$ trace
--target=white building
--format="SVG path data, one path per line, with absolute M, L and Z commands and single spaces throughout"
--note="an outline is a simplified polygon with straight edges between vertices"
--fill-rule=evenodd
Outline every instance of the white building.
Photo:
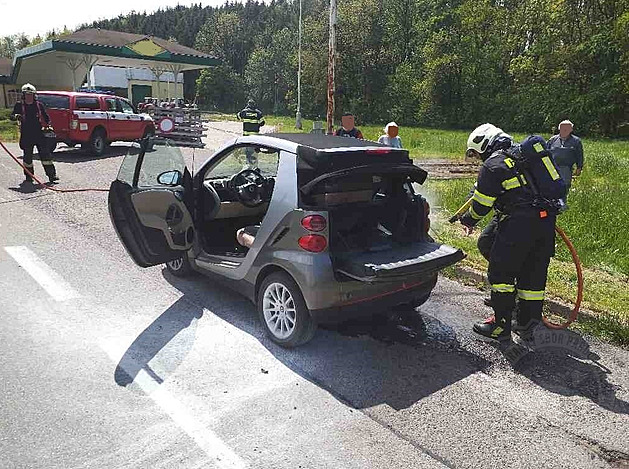
M 155 97 L 159 99 L 183 98 L 183 88 L 184 78 L 182 73 L 178 74 L 176 84 L 173 72 L 163 72 L 159 77 L 159 81 L 151 70 L 144 68 L 125 68 L 95 65 L 90 72 L 90 81 L 91 87 L 101 90 L 113 91 L 118 95 L 128 97 L 136 104 L 144 100 L 148 96 Z

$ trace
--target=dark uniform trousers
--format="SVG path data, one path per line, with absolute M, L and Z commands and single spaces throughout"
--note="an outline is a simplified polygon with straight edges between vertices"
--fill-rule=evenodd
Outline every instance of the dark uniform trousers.
M 504 320 L 509 323 L 518 297 L 518 324 L 527 327 L 533 321 L 540 321 L 542 316 L 542 308 L 547 277 L 547 269 L 555 248 L 555 216 L 550 214 L 541 219 L 538 211 L 529 210 L 501 217 L 498 225 L 496 237 L 491 249 L 488 276 L 492 289 L 491 297 L 497 321 Z
M 489 222 L 481 232 L 477 241 L 477 246 L 479 251 L 488 262 L 490 259 L 490 254 L 496 237 L 499 220 L 501 216 L 496 212 Z
M 35 146 L 37 149 L 39 158 L 41 163 L 48 178 L 51 179 L 56 176 L 56 170 L 53 162 L 51 158 L 50 150 L 42 132 L 42 135 L 22 135 L 20 141 L 20 146 L 23 151 L 23 163 L 26 168 L 29 171 L 34 174 L 33 156 Z M 25 169 L 24 174 L 26 178 L 30 178 L 30 176 Z

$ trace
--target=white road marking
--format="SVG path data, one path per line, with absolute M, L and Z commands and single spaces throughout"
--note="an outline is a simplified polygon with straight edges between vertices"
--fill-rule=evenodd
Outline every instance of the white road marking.
M 25 246 L 8 246 L 3 249 L 30 275 L 51 297 L 57 301 L 64 301 L 81 297 L 81 295 L 75 290 L 60 276 L 53 270 L 34 253 Z
M 213 432 L 195 419 L 187 410 L 166 388 L 151 377 L 145 370 L 141 369 L 134 378 L 134 382 L 186 433 L 192 438 L 195 442 L 215 463 L 216 467 L 223 469 L 245 469 L 249 466 Z M 67 282 L 28 248 L 24 246 L 9 246 L 4 248 L 48 293 L 51 297 L 58 301 L 63 301 L 80 297 L 79 293 Z M 99 345 L 112 360 L 115 364 L 119 365 L 125 349 L 119 350 L 115 346 L 104 341 L 100 341 Z
M 198 422 L 176 398 L 168 391 L 164 385 L 160 384 L 142 368 L 132 381 L 139 386 L 180 428 L 192 438 L 195 442 L 210 458 L 214 460 L 217 467 L 227 469 L 244 469 L 248 467 L 245 461 L 233 451 L 213 432 Z M 126 348 L 120 349 L 111 343 L 101 340 L 99 344 L 100 348 L 107 353 L 114 363 L 120 366 L 120 361 L 125 352 Z M 130 373 L 122 368 L 126 373 Z

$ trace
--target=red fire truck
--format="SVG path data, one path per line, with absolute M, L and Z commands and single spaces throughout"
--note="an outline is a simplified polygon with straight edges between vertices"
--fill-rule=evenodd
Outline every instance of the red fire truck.
M 98 156 L 102 155 L 108 144 L 114 141 L 132 141 L 155 134 L 155 128 L 153 120 L 148 114 L 140 114 L 128 100 L 120 97 L 104 94 L 77 92 L 51 91 L 42 91 L 37 94 L 39 100 L 45 104 L 48 113 L 59 142 L 63 142 L 70 146 L 81 144 L 87 151 Z

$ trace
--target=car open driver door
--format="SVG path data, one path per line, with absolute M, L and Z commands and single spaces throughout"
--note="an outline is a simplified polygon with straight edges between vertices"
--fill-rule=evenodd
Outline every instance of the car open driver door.
M 171 145 L 165 140 L 159 142 L 156 138 L 152 150 L 147 150 L 147 140 L 143 141 L 141 145 L 134 145 L 123 161 L 116 180 L 111 183 L 108 202 L 110 217 L 119 238 L 135 263 L 142 267 L 147 267 L 168 262 L 181 257 L 183 253 L 192 247 L 194 236 L 194 228 L 191 213 L 191 176 L 187 169 L 180 149 Z

